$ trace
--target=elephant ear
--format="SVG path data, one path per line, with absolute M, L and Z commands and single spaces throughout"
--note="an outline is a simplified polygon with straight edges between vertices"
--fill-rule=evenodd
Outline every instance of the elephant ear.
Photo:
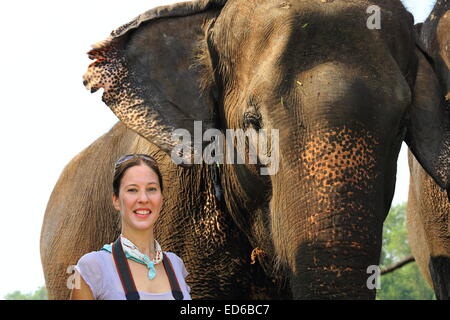
M 178 142 L 171 139 L 175 129 L 186 129 L 192 135 L 194 121 L 202 121 L 203 130 L 213 127 L 215 122 L 215 112 L 212 86 L 201 85 L 206 82 L 205 77 L 214 77 L 206 72 L 212 70 L 207 49 L 206 35 L 208 26 L 218 15 L 225 1 L 213 0 L 203 0 L 180 3 L 154 8 L 142 14 L 129 23 L 112 32 L 109 38 L 95 45 L 88 55 L 93 60 L 83 78 L 85 86 L 93 92 L 101 88 L 104 89 L 102 99 L 125 125 L 156 145 L 169 154 Z
M 405 141 L 416 158 L 425 170 L 436 182 L 441 187 L 450 192 L 450 112 L 449 104 L 445 97 L 445 91 L 431 65 L 432 59 L 420 47 L 416 47 L 416 54 L 418 61 L 418 68 L 414 88 L 413 99 L 409 114 Z

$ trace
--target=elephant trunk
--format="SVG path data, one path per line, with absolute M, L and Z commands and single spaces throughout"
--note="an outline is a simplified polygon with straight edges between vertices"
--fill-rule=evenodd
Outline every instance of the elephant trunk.
M 381 247 L 381 223 L 377 222 L 373 212 L 365 212 L 370 216 L 361 227 L 360 215 L 354 211 L 328 213 L 326 217 L 322 214 L 314 214 L 309 217 L 309 223 L 314 225 L 308 233 L 307 238 L 299 243 L 294 253 L 294 261 L 290 281 L 294 299 L 374 299 L 379 282 L 379 271 L 378 266 Z M 370 224 L 374 226 L 372 231 Z
M 295 299 L 374 299 L 376 294 L 378 265 L 380 257 L 383 221 L 389 209 L 395 180 L 385 176 L 395 176 L 395 158 L 387 164 L 386 150 L 379 147 L 380 141 L 361 126 L 348 127 L 343 126 L 332 128 L 309 137 L 302 144 L 304 148 L 297 157 L 298 173 L 282 175 L 283 184 L 274 183 L 285 188 L 285 193 L 273 192 L 284 196 L 272 199 L 272 229 L 275 247 L 283 265 L 289 269 L 291 288 Z M 394 175 L 386 174 L 388 170 L 394 170 Z

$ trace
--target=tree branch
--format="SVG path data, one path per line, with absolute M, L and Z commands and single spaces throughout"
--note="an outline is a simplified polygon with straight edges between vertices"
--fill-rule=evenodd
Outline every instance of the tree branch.
M 413 256 L 409 256 L 394 264 L 381 271 L 381 275 L 385 275 L 386 274 L 394 271 L 398 269 L 411 262 L 414 262 L 415 260 Z

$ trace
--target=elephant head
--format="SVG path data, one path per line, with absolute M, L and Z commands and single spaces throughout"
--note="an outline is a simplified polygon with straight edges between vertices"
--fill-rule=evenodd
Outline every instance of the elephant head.
M 449 182 L 450 178 L 450 137 L 448 129 L 450 125 L 449 113 L 450 107 L 450 75 L 448 69 L 450 62 L 450 58 L 448 49 L 449 41 L 448 27 L 450 26 L 450 19 L 447 14 L 448 0 L 438 1 L 428 20 L 418 28 L 421 34 L 420 38 L 417 42 L 419 60 L 427 60 L 419 65 L 415 89 L 415 96 L 409 130 L 410 134 L 406 141 L 417 160 L 428 173 L 433 172 L 432 177 L 440 187 L 447 191 L 449 202 L 450 198 Z M 420 90 L 433 90 L 428 96 Z M 436 109 L 429 109 L 429 105 L 440 106 Z M 436 101 L 427 101 L 432 99 Z
M 416 261 L 424 277 L 433 288 L 438 299 L 450 299 L 450 190 L 442 190 L 432 179 L 412 155 L 408 155 L 411 175 L 407 214 L 407 222 L 409 242 Z M 446 104 L 444 110 L 450 110 L 450 48 L 450 9 L 448 0 L 438 0 L 427 20 L 423 23 L 420 29 L 420 38 L 419 45 L 424 55 L 436 74 L 442 89 L 438 92 Z M 442 113 L 443 120 L 436 119 L 428 124 L 435 126 L 443 125 L 449 114 Z M 442 169 L 449 171 L 447 166 Z M 447 152 L 450 146 L 447 143 Z M 446 139 L 444 135 L 441 139 Z M 449 157 L 447 153 L 447 162 Z M 435 160 L 439 161 L 436 156 Z
M 294 298 L 374 298 L 375 292 L 367 283 L 369 266 L 379 262 L 383 221 L 390 207 L 395 185 L 396 162 L 401 143 L 405 140 L 431 176 L 444 188 L 449 188 L 448 161 L 449 122 L 448 112 L 438 94 L 439 84 L 427 60 L 416 46 L 412 16 L 405 10 L 400 1 L 373 1 L 382 28 L 373 28 L 369 23 L 368 6 L 365 1 L 279 1 L 218 0 L 187 2 L 150 10 L 112 33 L 108 39 L 96 45 L 89 55 L 94 60 L 84 77 L 85 84 L 90 90 L 104 89 L 103 100 L 124 124 L 169 153 L 176 147 L 171 134 L 180 127 L 195 134 L 194 121 L 201 121 L 203 130 L 214 128 L 223 132 L 232 129 L 276 130 L 279 138 L 278 148 L 269 150 L 278 154 L 276 174 L 260 175 L 261 163 L 219 164 L 220 186 L 224 205 L 249 241 L 264 252 L 258 258 L 268 274 L 282 274 L 288 282 Z

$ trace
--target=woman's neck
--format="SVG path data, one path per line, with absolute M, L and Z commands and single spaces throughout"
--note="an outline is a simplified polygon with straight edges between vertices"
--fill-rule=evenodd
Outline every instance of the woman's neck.
M 154 239 L 153 230 L 148 230 L 142 231 L 132 230 L 128 228 L 122 228 L 121 234 L 130 241 L 137 247 L 140 252 L 150 257 L 151 259 L 154 258 L 155 252 Z

